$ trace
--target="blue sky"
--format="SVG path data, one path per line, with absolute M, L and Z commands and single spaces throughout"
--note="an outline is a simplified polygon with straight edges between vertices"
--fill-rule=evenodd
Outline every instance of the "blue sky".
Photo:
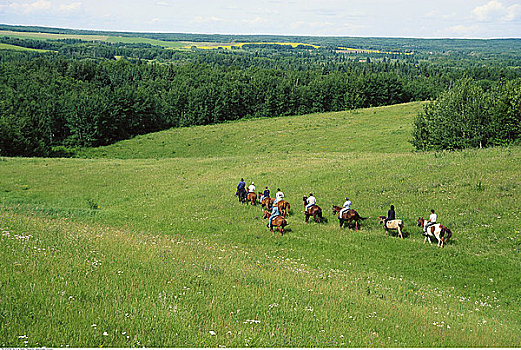
M 131 0 L 0 0 L 0 24 L 35 25 L 81 29 L 132 31 L 234 34 L 270 34 L 336 36 L 359 36 L 441 38 L 521 38 L 521 0 L 436 0 L 432 1 L 414 0 L 266 0 L 147 0 L 143 1 Z

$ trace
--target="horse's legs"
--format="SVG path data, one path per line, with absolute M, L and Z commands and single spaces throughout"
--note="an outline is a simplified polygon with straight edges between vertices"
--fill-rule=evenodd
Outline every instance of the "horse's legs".
M 308 223 L 308 221 L 309 217 L 307 213 L 305 213 L 305 222 Z
M 343 222 L 344 223 L 342 219 L 339 219 L 340 228 L 344 227 L 343 226 Z

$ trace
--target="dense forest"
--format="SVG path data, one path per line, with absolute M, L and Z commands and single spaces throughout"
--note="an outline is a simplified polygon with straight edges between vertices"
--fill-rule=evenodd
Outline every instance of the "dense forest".
M 378 49 L 393 49 L 394 54 L 362 53 L 345 54 L 336 49 L 340 38 L 322 38 L 321 49 L 311 49 L 303 45 L 295 48 L 285 45 L 246 45 L 242 50 L 173 50 L 145 43 L 114 43 L 74 39 L 48 40 L 21 39 L 7 36 L 0 38 L 1 43 L 27 48 L 49 50 L 45 52 L 22 52 L 0 49 L 0 156 L 46 156 L 61 155 L 75 147 L 104 145 L 141 134 L 173 127 L 209 124 L 244 118 L 271 117 L 371 107 L 421 100 L 441 99 L 417 118 L 414 144 L 419 149 L 457 148 L 502 144 L 519 140 L 519 108 L 516 115 L 521 74 L 520 41 L 445 41 L 410 39 L 349 39 L 361 46 Z M 486 103 L 471 108 L 486 108 L 487 116 L 480 119 L 480 123 L 497 125 L 486 132 L 497 135 L 468 143 L 438 142 L 439 136 L 426 132 L 442 121 L 435 110 L 459 90 L 472 91 Z M 497 141 L 498 127 L 507 125 L 495 116 L 506 108 L 494 103 L 495 99 L 503 100 L 505 105 L 512 105 L 508 120 L 518 131 L 506 133 L 503 141 Z M 255 37 L 248 40 L 281 40 L 281 37 Z M 299 42 L 317 41 L 321 38 L 298 38 Z M 165 40 L 174 38 L 149 34 L 151 38 Z M 413 54 L 398 53 L 419 50 Z M 462 136 L 455 132 L 452 139 Z M 297 38 L 283 38 L 288 41 Z

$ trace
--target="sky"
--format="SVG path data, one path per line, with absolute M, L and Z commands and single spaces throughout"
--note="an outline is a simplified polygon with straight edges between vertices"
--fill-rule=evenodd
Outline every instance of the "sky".
M 0 24 L 31 25 L 77 29 L 153 32 L 231 34 L 263 34 L 329 36 L 384 37 L 441 38 L 521 38 L 521 0 L 299 0 L 88 0 L 0 0 Z

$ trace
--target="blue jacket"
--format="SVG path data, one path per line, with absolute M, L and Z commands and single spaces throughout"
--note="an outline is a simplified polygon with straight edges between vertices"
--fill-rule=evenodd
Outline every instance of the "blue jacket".
M 237 190 L 240 190 L 245 188 L 245 183 L 244 181 L 240 181 L 237 187 Z

